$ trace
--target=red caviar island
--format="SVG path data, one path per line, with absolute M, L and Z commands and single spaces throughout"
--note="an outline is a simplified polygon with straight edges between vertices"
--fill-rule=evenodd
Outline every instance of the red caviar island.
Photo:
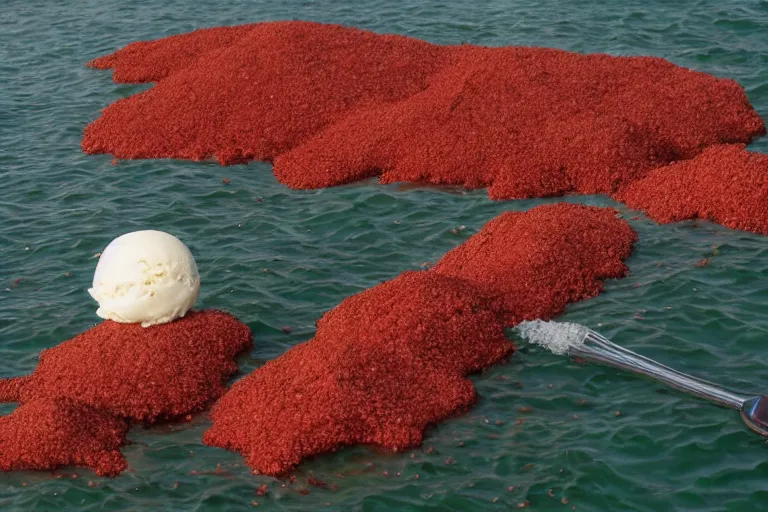
M 752 219 L 730 190 L 705 187 L 685 202 L 670 203 L 667 211 L 660 200 L 639 197 L 639 187 L 626 194 L 622 190 L 667 164 L 696 157 L 704 148 L 719 144 L 748 143 L 765 132 L 765 126 L 737 82 L 682 68 L 660 58 L 587 55 L 551 49 L 522 47 L 439 46 L 415 39 L 311 22 L 272 22 L 232 27 L 211 28 L 148 42 L 137 42 L 88 64 L 94 68 L 113 69 L 116 82 L 158 82 L 152 89 L 114 103 L 85 129 L 82 146 L 87 153 L 109 153 L 119 158 L 153 158 L 218 159 L 221 164 L 243 163 L 254 159 L 272 161 L 277 180 L 292 188 L 323 188 L 377 176 L 382 183 L 407 182 L 486 187 L 494 200 L 580 193 L 602 193 L 631 199 L 633 205 L 651 208 L 653 218 L 680 219 L 701 214 L 732 227 L 765 233 L 765 221 Z M 716 162 L 709 156 L 692 165 L 713 182 L 755 172 L 761 157 L 748 160 L 724 148 Z M 660 169 L 644 183 L 672 187 L 658 192 L 670 198 L 685 182 L 678 171 L 673 184 Z M 754 196 L 752 212 L 766 210 L 766 199 Z
M 601 279 L 622 277 L 628 270 L 621 260 L 629 256 L 636 235 L 614 210 L 564 204 L 537 207 L 525 213 L 506 213 L 487 224 L 478 234 L 446 255 L 432 270 L 405 272 L 398 277 L 349 298 L 320 318 L 315 338 L 294 347 L 236 383 L 212 409 L 213 427 L 205 433 L 204 443 L 240 452 L 257 473 L 276 475 L 287 472 L 306 457 L 354 444 L 375 444 L 395 451 L 421 444 L 425 427 L 469 408 L 476 399 L 475 390 L 467 375 L 501 361 L 515 348 L 504 336 L 503 328 L 526 318 L 551 317 L 561 312 L 568 303 L 597 295 L 602 287 Z
M 728 227 L 768 235 L 768 155 L 749 152 L 741 145 L 712 146 L 693 159 L 676 163 L 654 170 L 643 179 L 632 184 L 619 194 L 618 198 L 632 208 L 645 210 L 650 217 L 661 223 L 700 218 L 711 220 Z
M 226 380 L 237 371 L 235 356 L 251 347 L 251 330 L 226 312 L 209 310 L 189 313 L 183 318 L 166 324 L 143 328 L 138 324 L 122 324 L 107 320 L 71 339 L 41 353 L 39 364 L 30 376 L 0 380 L 0 400 L 21 403 L 10 415 L 0 418 L 0 470 L 49 469 L 68 464 L 87 466 L 103 475 L 114 475 L 125 469 L 125 461 L 118 449 L 124 442 L 130 422 L 153 423 L 160 420 L 171 420 L 203 409 L 225 392 Z
M 0 470 L 6 471 L 25 470 L 44 470 L 71 465 L 87 467 L 104 476 L 115 476 L 127 467 L 126 461 L 119 449 L 125 442 L 129 425 L 127 421 L 101 412 L 87 405 L 64 398 L 34 400 L 20 406 L 11 414 L 0 418 Z
M 765 132 L 765 127 L 737 82 L 682 68 L 660 58 L 587 55 L 545 48 L 515 47 L 439 46 L 415 39 L 311 22 L 276 22 L 201 30 L 154 41 L 133 43 L 110 55 L 91 61 L 92 68 L 112 68 L 117 82 L 158 82 L 152 89 L 111 104 L 85 131 L 81 147 L 88 153 L 109 153 L 119 158 L 182 158 L 196 160 L 216 158 L 223 164 L 243 163 L 253 159 L 273 161 L 276 177 L 291 188 L 321 188 L 376 176 L 384 183 L 403 181 L 488 188 L 492 198 L 507 199 L 576 193 L 612 193 L 663 164 L 696 156 L 706 146 L 723 143 L 747 143 Z

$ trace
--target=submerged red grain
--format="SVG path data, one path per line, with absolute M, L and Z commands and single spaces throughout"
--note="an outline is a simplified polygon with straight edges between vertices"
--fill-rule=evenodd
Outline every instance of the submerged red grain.
M 125 420 L 106 414 L 86 405 L 64 398 L 34 400 L 19 406 L 9 416 L 0 417 L 0 471 L 55 469 L 62 466 L 73 465 L 87 467 L 104 476 L 115 476 L 127 467 L 125 459 L 118 449 L 125 443 L 128 424 Z
M 257 159 L 274 161 L 274 172 L 281 182 L 293 188 L 320 188 L 380 175 L 381 182 L 407 181 L 489 188 L 490 196 L 500 199 L 576 193 L 609 193 L 660 165 L 696 155 L 705 146 L 730 142 L 748 142 L 766 131 L 763 123 L 748 101 L 744 90 L 735 82 L 679 67 L 660 58 L 587 55 L 545 48 L 514 47 L 440 46 L 410 38 L 309 22 L 276 22 L 208 29 L 154 41 L 134 43 L 89 65 L 113 69 L 116 82 L 158 82 L 154 88 L 110 105 L 85 131 L 82 146 L 88 153 L 109 153 L 119 158 L 157 158 L 218 159 L 224 165 Z

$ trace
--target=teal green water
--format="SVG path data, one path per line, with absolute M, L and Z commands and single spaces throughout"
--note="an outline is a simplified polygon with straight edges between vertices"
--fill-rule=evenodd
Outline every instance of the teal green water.
M 203 280 L 201 306 L 227 309 L 248 323 L 256 335 L 254 351 L 241 362 L 246 373 L 314 334 L 314 320 L 349 295 L 440 257 L 502 211 L 525 209 L 548 201 L 489 202 L 484 191 L 452 193 L 367 183 L 321 191 L 291 191 L 277 184 L 266 163 L 232 167 L 175 161 L 126 161 L 112 167 L 109 157 L 86 157 L 78 149 L 82 129 L 105 105 L 145 88 L 112 84 L 109 73 L 85 69 L 85 62 L 135 40 L 155 38 L 209 26 L 291 18 L 343 23 L 445 43 L 537 45 L 621 55 L 658 55 L 683 65 L 740 81 L 760 114 L 768 118 L 768 1 L 623 2 L 487 1 L 344 2 L 213 0 L 85 1 L 2 0 L 0 16 L 0 377 L 31 372 L 41 349 L 58 344 L 95 324 L 95 305 L 86 292 L 96 263 L 94 256 L 117 234 L 146 227 L 170 231 L 186 241 L 196 256 Z M 52 473 L 0 474 L 0 506 L 4 510 L 249 510 L 257 500 L 260 510 L 507 510 L 529 500 L 531 510 L 768 511 L 768 445 L 742 425 L 737 414 L 661 388 L 656 384 L 609 369 L 578 364 L 524 345 L 510 362 L 474 377 L 481 399 L 471 412 L 430 430 L 424 449 L 389 455 L 358 446 L 302 464 L 296 485 L 251 475 L 237 455 L 200 444 L 209 420 L 202 413 L 189 424 L 135 429 L 125 450 L 131 469 L 115 479 L 99 479 L 87 470 L 68 469 Z M 609 282 L 603 296 L 570 307 L 564 319 L 588 324 L 621 344 L 684 370 L 737 389 L 768 392 L 768 245 L 766 238 L 729 230 L 704 222 L 659 226 L 642 217 L 630 223 L 641 235 L 626 279 Z M 310 474 L 339 488 L 297 493 Z M 601 196 L 566 200 L 601 205 L 615 204 Z M 768 152 L 768 141 L 755 142 L 754 149 Z M 268 496 L 255 495 L 261 484 L 269 485 Z M 712 264 L 697 268 L 696 262 L 709 256 Z M 620 206 L 627 219 L 636 214 Z

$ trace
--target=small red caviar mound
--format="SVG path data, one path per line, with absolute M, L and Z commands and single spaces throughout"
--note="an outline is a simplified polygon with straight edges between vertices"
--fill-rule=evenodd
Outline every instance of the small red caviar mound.
M 238 370 L 234 356 L 251 347 L 251 333 L 249 328 L 229 314 L 219 311 L 189 312 L 185 317 L 170 323 L 144 328 L 137 324 L 122 324 L 108 320 L 53 348 L 43 351 L 34 373 L 20 379 L 10 379 L 6 385 L 16 389 L 6 390 L 5 400 L 24 403 L 36 400 L 52 400 L 64 397 L 93 407 L 106 414 L 148 423 L 163 419 L 170 419 L 203 409 L 224 392 L 227 379 Z
M 698 157 L 656 169 L 643 179 L 631 184 L 615 196 L 632 208 L 643 210 L 657 222 L 666 223 L 698 218 L 711 220 L 728 227 L 768 235 L 768 155 L 750 152 L 741 144 L 714 146 L 706 149 Z
M 154 88 L 110 105 L 85 131 L 81 147 L 88 153 L 109 153 L 119 158 L 182 158 L 196 160 L 216 158 L 223 164 L 243 163 L 254 159 L 274 161 L 274 172 L 281 182 L 293 188 L 321 188 L 379 175 L 383 183 L 401 181 L 489 188 L 491 196 L 498 199 L 579 193 L 609 193 L 672 160 L 694 157 L 704 147 L 717 143 L 749 142 L 766 130 L 738 83 L 678 67 L 660 58 L 586 55 L 550 49 L 519 47 L 436 46 L 419 40 L 312 22 L 274 22 L 233 27 L 207 29 L 155 41 L 135 43 L 90 63 L 93 68 L 113 68 L 115 81 L 158 82 Z
M 407 273 L 349 298 L 319 319 L 316 337 L 293 348 L 236 383 L 212 409 L 213 427 L 205 433 L 204 443 L 240 452 L 257 473 L 276 475 L 287 472 L 305 458 L 352 444 L 375 444 L 395 451 L 421 444 L 425 427 L 469 408 L 476 398 L 474 387 L 465 376 L 502 360 L 514 347 L 502 334 L 509 321 L 539 313 L 550 316 L 562 311 L 567 302 L 583 299 L 599 292 L 599 278 L 622 276 L 626 269 L 620 260 L 628 256 L 635 235 L 626 223 L 616 217 L 613 210 L 565 204 L 535 208 L 526 213 L 504 214 L 442 260 L 436 269 Z
M 0 470 L 48 469 L 73 464 L 92 468 L 100 475 L 114 476 L 126 468 L 126 463 L 118 448 L 124 443 L 129 420 L 150 423 L 163 419 L 171 419 L 200 410 L 223 393 L 226 380 L 238 370 L 234 357 L 251 346 L 251 329 L 230 315 L 220 311 L 189 312 L 183 319 L 143 329 L 139 324 L 121 324 L 108 320 L 66 342 L 42 352 L 38 366 L 31 375 L 0 380 L 0 401 L 22 403 L 11 415 L 0 417 Z
M 473 384 L 463 376 L 499 361 L 513 350 L 513 345 L 504 337 L 502 316 L 478 289 L 464 281 L 424 271 L 410 272 L 347 299 L 319 320 L 316 338 L 293 348 L 239 382 L 216 404 L 212 413 L 214 425 L 203 437 L 206 444 L 232 449 L 242 453 L 252 467 L 264 474 L 280 474 L 299 463 L 302 458 L 352 444 L 375 444 L 395 450 L 420 445 L 424 430 L 429 424 L 466 409 L 476 399 Z
M 126 462 L 119 449 L 125 442 L 128 425 L 126 421 L 100 412 L 89 406 L 64 398 L 35 400 L 20 406 L 9 415 L 0 418 L 0 471 L 27 470 L 52 470 L 62 466 L 75 465 L 90 468 L 101 476 L 115 476 L 126 468 Z
M 482 230 L 464 243 L 446 254 L 430 271 L 467 280 L 498 300 L 506 315 L 506 325 L 513 325 L 523 320 L 548 319 L 562 313 L 567 304 L 596 296 L 603 290 L 603 279 L 623 277 L 629 270 L 622 261 L 630 255 L 636 235 L 626 222 L 618 218 L 616 210 L 564 203 L 536 207 L 526 212 L 507 212 L 487 223 Z

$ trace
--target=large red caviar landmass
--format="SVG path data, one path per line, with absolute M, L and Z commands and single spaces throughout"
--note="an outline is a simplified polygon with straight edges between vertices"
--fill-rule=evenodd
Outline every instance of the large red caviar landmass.
M 724 145 L 708 148 L 695 159 L 679 162 L 653 171 L 644 178 L 630 185 L 617 196 L 631 208 L 645 210 L 649 216 L 658 222 L 665 223 L 698 218 L 710 220 L 731 228 L 744 230 L 768 235 L 768 155 L 750 152 L 742 145 Z
M 81 147 L 88 153 L 109 153 L 119 158 L 149 158 L 218 159 L 223 165 L 257 160 L 272 161 L 277 180 L 292 188 L 322 188 L 377 176 L 382 183 L 402 182 L 487 187 L 493 199 L 513 199 L 567 194 L 613 194 L 669 162 L 693 158 L 710 145 L 748 142 L 765 133 L 765 126 L 736 82 L 679 67 L 661 58 L 587 55 L 551 49 L 523 47 L 440 46 L 410 38 L 311 22 L 273 22 L 202 30 L 153 41 L 133 43 L 114 53 L 91 61 L 92 68 L 113 69 L 115 82 L 157 82 L 154 88 L 111 104 L 85 131 Z M 737 217 L 729 225 L 750 225 L 749 218 Z M 696 197 L 718 192 L 703 188 Z M 721 194 L 721 203 L 736 201 Z M 730 167 L 742 165 L 737 157 Z
M 0 418 L 0 470 L 49 469 L 68 464 L 87 466 L 104 475 L 114 475 L 125 469 L 125 462 L 117 449 L 124 443 L 129 422 L 153 423 L 200 411 L 224 393 L 227 380 L 237 371 L 235 356 L 251 347 L 251 333 L 248 327 L 227 313 L 210 310 L 188 313 L 185 317 L 170 323 L 144 328 L 137 324 L 122 324 L 107 320 L 56 347 L 43 351 L 37 369 L 29 376 L 0 380 L 0 400 L 18 402 L 22 404 L 8 416 Z
M 675 159 L 692 157 L 705 146 L 726 142 L 748 142 L 766 130 L 738 83 L 678 67 L 660 58 L 586 55 L 550 49 L 518 47 L 437 46 L 415 39 L 311 22 L 276 22 L 201 30 L 150 42 L 138 42 L 89 64 L 94 68 L 113 68 L 116 82 L 158 82 L 152 89 L 112 104 L 86 130 L 82 147 L 89 153 L 109 152 L 119 158 L 217 158 L 224 165 L 255 159 L 275 160 L 275 171 L 281 182 L 296 188 L 327 187 L 378 174 L 384 182 L 412 181 L 490 187 L 494 197 L 509 198 L 568 192 L 613 192 L 617 185 L 648 169 Z
M 602 279 L 623 277 L 628 268 L 621 261 L 629 255 L 636 236 L 626 222 L 617 218 L 614 210 L 561 203 L 536 208 L 524 213 L 506 213 L 495 219 L 465 243 L 447 254 L 435 267 L 427 271 L 409 272 L 349 298 L 321 318 L 314 339 L 298 345 L 236 383 L 218 402 L 212 411 L 213 427 L 205 433 L 204 443 L 240 452 L 257 473 L 276 475 L 287 472 L 304 458 L 353 444 L 372 444 L 396 450 L 420 445 L 427 426 L 470 408 L 477 395 L 467 375 L 501 361 L 515 349 L 504 336 L 503 328 L 526 318 L 549 318 L 563 311 L 567 303 L 595 296 L 602 288 Z

